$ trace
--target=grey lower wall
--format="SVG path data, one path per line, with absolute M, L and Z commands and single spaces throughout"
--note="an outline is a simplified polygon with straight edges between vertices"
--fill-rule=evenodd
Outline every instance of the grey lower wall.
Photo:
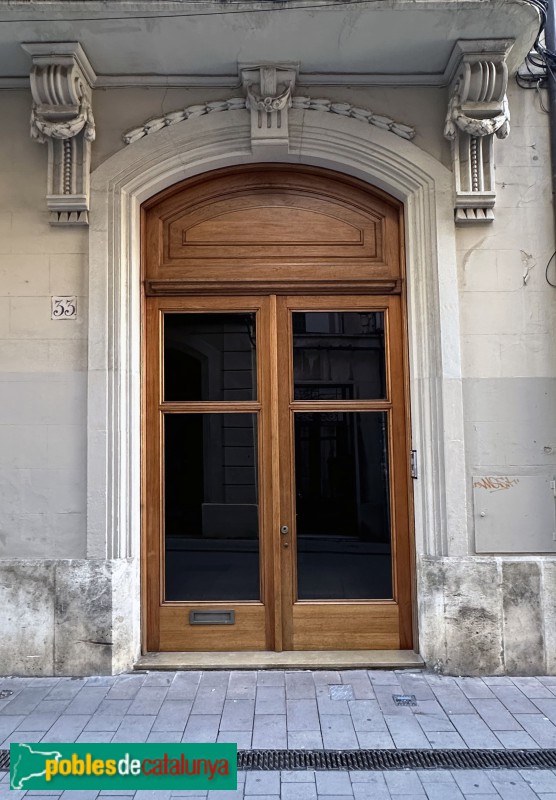
M 133 560 L 72 559 L 68 560 L 5 560 L 0 562 L 0 641 L 0 674 L 35 676 L 47 675 L 70 676 L 117 673 L 129 669 L 139 654 L 139 587 L 137 563 Z
M 532 675 L 555 674 L 556 667 L 556 559 L 548 557 L 435 557 L 421 556 L 419 563 L 419 618 L 421 653 L 429 667 L 441 673 L 456 675 Z

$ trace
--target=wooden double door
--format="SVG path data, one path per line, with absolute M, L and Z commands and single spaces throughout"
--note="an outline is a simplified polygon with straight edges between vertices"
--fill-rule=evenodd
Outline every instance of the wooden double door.
M 315 179 L 324 177 L 317 171 L 306 171 L 312 195 L 287 181 L 279 174 L 251 175 L 250 204 L 234 195 L 225 213 L 217 209 L 218 228 L 208 226 L 209 250 L 182 254 L 179 248 L 198 247 L 185 219 L 211 218 L 206 197 L 222 197 L 221 176 L 218 193 L 201 192 L 203 201 L 191 210 L 191 190 L 161 198 L 146 222 L 146 261 L 143 483 L 144 535 L 143 564 L 147 651 L 193 651 L 408 649 L 412 643 L 409 477 L 403 310 L 400 280 L 375 279 L 379 255 L 388 251 L 384 226 L 375 238 L 370 280 L 365 284 L 360 270 L 352 292 L 344 280 L 318 283 L 302 272 L 301 261 L 281 256 L 280 281 L 276 281 L 276 265 L 257 252 L 244 243 L 235 268 L 217 259 L 220 254 L 238 243 L 214 245 L 215 230 L 234 231 L 234 209 L 238 207 L 242 227 L 248 212 L 265 221 L 268 215 L 268 194 L 284 200 L 274 204 L 270 238 L 280 239 L 280 208 L 284 207 L 291 237 L 292 205 L 301 214 L 306 197 L 315 215 Z M 353 245 L 356 238 L 349 231 L 347 275 L 356 270 Z M 180 282 L 167 276 L 177 247 Z M 217 270 L 235 275 L 233 292 Z M 342 198 L 342 226 L 351 212 Z M 264 183 L 265 198 L 257 196 L 258 181 Z M 297 243 L 312 233 L 298 230 Z M 205 258 L 203 271 L 191 260 Z M 326 238 L 324 224 L 315 235 Z

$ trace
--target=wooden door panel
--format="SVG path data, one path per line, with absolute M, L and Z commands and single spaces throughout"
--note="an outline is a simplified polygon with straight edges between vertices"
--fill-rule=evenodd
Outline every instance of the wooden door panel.
M 145 421 L 143 448 L 143 589 L 146 626 L 145 647 L 150 650 L 185 651 L 396 649 L 412 647 L 412 560 L 410 537 L 408 410 L 406 355 L 402 289 L 403 273 L 401 204 L 377 190 L 370 191 L 359 181 L 315 168 L 280 165 L 252 166 L 219 170 L 163 192 L 144 206 L 144 279 L 146 310 L 144 391 Z M 256 415 L 260 554 L 260 600 L 165 600 L 164 416 L 230 413 Z M 388 480 L 392 570 L 391 592 L 374 599 L 362 593 L 351 599 L 298 598 L 297 521 L 301 506 L 296 499 L 295 430 L 296 415 L 345 415 L 381 415 L 382 449 L 388 453 Z M 163 399 L 161 335 L 162 313 L 214 313 L 257 313 L 257 397 L 248 401 Z M 294 399 L 292 313 L 379 313 L 384 315 L 384 380 L 380 390 L 357 399 L 352 379 L 326 383 L 327 399 L 317 399 L 308 377 L 298 398 Z M 190 625 L 190 611 L 234 611 L 234 624 Z M 182 576 L 181 566 L 173 573 Z
M 332 179 L 319 168 L 301 167 L 294 172 L 283 165 L 242 168 L 240 183 L 237 169 L 220 170 L 202 179 L 189 180 L 187 192 L 173 188 L 145 206 L 146 279 L 148 291 L 155 293 L 168 293 L 208 282 L 258 281 L 303 282 L 314 281 L 316 267 L 320 283 L 347 281 L 390 281 L 394 289 L 400 276 L 399 204 L 378 191 L 371 195 L 359 181 L 339 175 Z
M 399 622 L 399 609 L 396 603 L 359 604 L 355 603 L 298 603 L 294 604 L 292 612 L 292 650 L 333 650 L 382 649 L 400 649 Z
M 344 247 L 357 248 L 352 256 L 376 258 L 381 236 L 381 221 L 341 207 L 331 209 L 331 203 L 309 197 L 294 197 L 286 192 L 281 195 L 260 192 L 254 197 L 236 198 L 232 201 L 218 199 L 200 209 L 195 209 L 165 223 L 165 234 L 168 239 L 168 259 L 205 258 L 223 258 L 227 255 L 241 257 L 244 248 L 246 257 L 254 256 L 278 258 L 290 253 L 305 255 L 321 254 L 326 257 L 345 254 Z M 267 251 L 270 245 L 274 251 Z
M 282 553 L 284 640 L 284 649 L 335 649 L 334 643 L 341 649 L 395 649 L 411 647 L 411 595 L 409 528 L 407 499 L 408 485 L 408 450 L 401 322 L 399 298 L 339 297 L 313 297 L 279 297 L 278 321 L 283 355 L 279 397 L 281 434 L 280 455 L 282 520 L 291 530 L 282 541 Z M 372 593 L 366 601 L 336 599 L 310 601 L 298 599 L 297 524 L 299 513 L 296 501 L 298 490 L 296 484 L 294 426 L 295 414 L 308 413 L 332 417 L 337 411 L 341 414 L 382 414 L 388 420 L 386 434 L 389 477 L 389 507 L 391 535 L 392 600 L 372 600 Z M 386 333 L 386 389 L 384 398 L 376 400 L 323 400 L 303 401 L 294 399 L 293 368 L 292 313 L 298 311 L 313 312 L 380 312 L 384 314 Z
M 273 583 L 267 577 L 272 571 L 273 549 L 269 531 L 272 525 L 271 480 L 267 477 L 271 456 L 269 444 L 270 436 L 268 360 L 256 355 L 257 398 L 250 400 L 165 401 L 163 385 L 163 322 L 165 314 L 183 314 L 197 316 L 206 314 L 235 315 L 245 312 L 256 314 L 256 345 L 258 353 L 269 351 L 269 301 L 267 297 L 221 298 L 162 299 L 150 298 L 147 303 L 146 399 L 147 403 L 144 451 L 144 554 L 147 625 L 146 647 L 150 650 L 172 651 L 181 650 L 262 650 L 274 647 L 272 616 Z M 257 447 L 254 458 L 260 465 L 258 488 L 258 514 L 260 579 L 260 601 L 227 599 L 223 597 L 207 600 L 192 598 L 167 600 L 165 556 L 165 488 L 168 477 L 164 473 L 164 419 L 221 418 L 227 414 L 229 420 L 248 415 L 257 421 Z M 190 611 L 234 611 L 234 624 L 190 624 Z M 229 441 L 230 452 L 237 450 L 238 441 Z M 186 442 L 182 458 L 187 459 L 189 454 Z M 211 558 L 208 549 L 205 558 Z
M 241 604 L 227 603 L 217 604 L 181 603 L 175 606 L 165 605 L 160 615 L 160 628 L 159 651 L 238 651 L 265 650 L 270 648 L 266 632 L 267 628 L 266 610 L 264 604 Z M 191 611 L 200 611 L 224 610 L 235 610 L 235 623 L 231 625 L 191 625 L 189 621 Z

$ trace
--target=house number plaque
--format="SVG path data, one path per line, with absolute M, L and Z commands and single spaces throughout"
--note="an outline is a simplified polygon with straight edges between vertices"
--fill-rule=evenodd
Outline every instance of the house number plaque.
M 77 319 L 77 296 L 52 296 L 51 301 L 51 320 L 60 320 Z

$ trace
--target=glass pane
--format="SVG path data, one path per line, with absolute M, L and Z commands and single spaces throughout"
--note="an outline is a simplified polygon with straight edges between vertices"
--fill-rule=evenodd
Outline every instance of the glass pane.
M 164 401 L 231 401 L 256 399 L 256 322 L 254 313 L 181 313 L 177 314 L 165 313 L 164 319 Z
M 381 399 L 386 397 L 384 334 L 384 312 L 293 312 L 293 323 L 294 400 L 328 400 Z
M 389 503 L 387 412 L 295 413 L 295 444 L 298 592 L 299 599 L 383 599 L 392 597 L 392 569 Z
M 259 539 L 257 469 L 257 419 L 255 414 L 166 414 L 165 419 L 165 508 L 166 600 L 258 600 L 260 596 L 259 583 Z

